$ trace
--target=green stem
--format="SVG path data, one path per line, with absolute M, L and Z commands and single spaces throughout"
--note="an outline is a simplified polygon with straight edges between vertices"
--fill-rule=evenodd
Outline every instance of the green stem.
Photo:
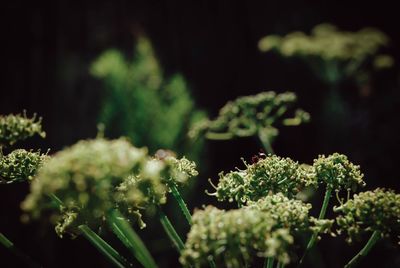
M 285 265 L 281 262 L 278 262 L 276 268 L 284 268 Z
M 185 203 L 176 186 L 177 185 L 171 185 L 170 188 L 173 196 L 177 202 L 181 209 L 181 210 L 190 226 L 191 224 L 192 226 L 192 220 L 191 215 Z
M 181 252 L 184 248 L 185 247 L 183 242 L 177 233 L 167 216 L 159 209 L 159 211 L 158 213 L 159 219 L 165 231 L 172 242 L 179 252 Z
M 108 259 L 112 263 L 117 267 L 128 267 L 133 266 L 125 260 L 116 250 L 86 225 L 80 225 L 78 227 L 86 239 Z M 51 199 L 55 206 L 59 207 L 63 206 L 63 202 L 54 194 L 49 194 L 50 199 Z
M 13 242 L 12 242 L 5 236 L 0 232 L 0 244 L 2 245 L 13 253 L 17 258 L 22 260 L 28 267 L 36 268 L 41 267 L 41 266 L 34 261 L 27 255 L 14 246 Z
M 157 267 L 156 263 L 150 254 L 145 245 L 135 231 L 131 227 L 129 223 L 121 214 L 118 210 L 112 210 L 108 215 L 107 220 L 112 230 L 119 239 L 131 252 L 136 259 L 146 268 L 153 268 Z
M 332 188 L 329 186 L 327 186 L 323 202 L 322 206 L 318 219 L 324 219 L 326 214 L 327 209 L 332 192 Z M 299 265 L 301 265 L 303 263 L 304 259 L 309 251 L 314 245 L 316 241 L 318 236 L 318 232 L 314 232 L 311 237 L 308 243 L 305 251 L 301 259 L 300 260 Z
M 358 262 L 364 257 L 368 254 L 371 249 L 381 237 L 381 236 L 380 232 L 376 231 L 375 230 L 366 244 L 357 255 L 352 258 L 344 267 L 347 268 L 355 267 Z
M 205 135 L 206 138 L 210 140 L 228 140 L 233 139 L 234 136 L 230 133 L 217 133 L 208 131 Z
M 96 248 L 116 267 L 131 267 L 132 265 L 125 259 L 110 245 L 99 236 L 86 225 L 82 225 L 78 226 L 79 229 L 87 240 Z
M 269 140 L 267 136 L 266 138 L 265 135 L 261 135 L 263 134 L 259 132 L 261 131 L 259 131 L 257 136 L 263 146 L 264 149 L 267 154 L 275 154 L 275 153 Z
M 211 268 L 216 268 L 216 265 L 214 261 L 212 260 L 210 260 L 208 261 Z
M 59 209 L 62 205 L 63 207 L 63 202 L 55 195 L 51 193 L 52 194 L 49 194 L 50 199 L 51 199 L 55 206 L 56 205 Z
M 274 259 L 273 257 L 270 257 L 266 258 L 264 262 L 264 266 L 262 267 L 267 268 L 273 268 L 274 263 Z

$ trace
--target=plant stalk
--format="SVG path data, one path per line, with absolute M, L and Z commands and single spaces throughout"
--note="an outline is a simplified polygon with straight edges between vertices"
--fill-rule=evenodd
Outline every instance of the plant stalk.
M 24 262 L 28 267 L 37 268 L 42 267 L 38 264 L 27 255 L 14 246 L 13 242 L 12 242 L 5 236 L 0 232 L 0 244 L 2 245 L 9 250 L 18 258 Z
M 263 267 L 266 268 L 273 268 L 274 263 L 274 259 L 273 257 L 269 257 L 265 259 Z
M 381 236 L 380 232 L 376 231 L 373 232 L 373 233 L 366 244 L 357 255 L 352 258 L 344 267 L 347 268 L 355 267 L 360 260 L 367 255 L 372 248 L 381 237 Z
M 329 186 L 327 186 L 323 202 L 319 215 L 318 219 L 324 219 L 326 214 L 327 209 L 332 192 L 332 188 Z M 305 251 L 301 259 L 300 260 L 299 265 L 301 265 L 303 263 L 304 259 L 309 251 L 314 245 L 317 239 L 318 235 L 318 233 L 316 232 L 314 232 L 311 237 L 308 243 Z
M 155 268 L 157 267 L 156 263 L 150 254 L 143 242 L 137 234 L 131 227 L 129 223 L 121 214 L 118 210 L 112 210 L 108 215 L 107 220 L 109 224 L 111 229 L 118 238 L 131 252 L 136 259 L 146 268 Z
M 190 212 L 187 207 L 187 206 L 182 197 L 176 186 L 177 185 L 171 185 L 170 188 L 173 196 L 177 202 L 181 209 L 181 210 L 190 226 L 191 224 L 192 226 L 192 220 Z
M 264 149 L 267 154 L 275 154 L 275 153 L 272 147 L 271 143 L 268 138 L 269 137 L 266 137 L 259 132 L 261 131 L 259 131 L 257 136 L 263 146 Z
M 80 225 L 78 227 L 86 239 L 97 249 L 113 264 L 117 267 L 128 267 L 133 266 L 125 259 L 110 245 L 86 225 Z M 48 194 L 53 203 L 58 207 L 63 206 L 63 202 L 54 194 Z
M 169 238 L 172 242 L 178 251 L 180 253 L 185 247 L 183 242 L 179 236 L 168 218 L 163 212 L 160 208 L 158 213 L 159 219 L 163 227 Z
M 124 268 L 125 267 L 132 267 L 132 264 L 128 263 L 128 261 L 121 256 L 117 251 L 86 225 L 80 225 L 78 228 L 82 233 L 87 240 L 96 248 L 116 267 Z

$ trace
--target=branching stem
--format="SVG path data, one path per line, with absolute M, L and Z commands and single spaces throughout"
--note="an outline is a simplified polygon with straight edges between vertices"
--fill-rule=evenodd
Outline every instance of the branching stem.
M 380 232 L 376 231 L 373 232 L 373 233 L 366 244 L 357 255 L 352 258 L 344 267 L 347 268 L 355 267 L 360 260 L 368 254 L 371 249 L 381 237 L 381 236 Z

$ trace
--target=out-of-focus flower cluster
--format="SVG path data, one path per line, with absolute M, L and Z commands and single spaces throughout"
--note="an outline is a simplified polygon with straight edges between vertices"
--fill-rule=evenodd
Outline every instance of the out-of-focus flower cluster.
M 40 151 L 36 152 L 31 151 L 27 151 L 23 149 L 17 149 L 5 156 L 0 155 L 0 180 L 6 183 L 11 183 L 19 181 L 32 180 L 36 173 L 43 165 L 49 158 L 46 153 L 42 155 Z
M 314 67 L 314 71 L 322 74 L 323 78 L 331 82 L 346 76 L 351 76 L 364 65 L 369 60 L 374 69 L 381 69 L 391 67 L 394 61 L 391 56 L 384 54 L 378 54 L 379 49 L 389 44 L 389 38 L 382 32 L 373 28 L 365 28 L 356 32 L 340 31 L 333 25 L 325 23 L 315 26 L 312 30 L 310 35 L 298 31 L 290 33 L 284 36 L 272 35 L 266 36 L 259 41 L 259 49 L 264 52 L 271 51 L 276 51 L 284 57 L 298 57 L 303 59 Z
M 338 191 L 342 189 L 355 191 L 358 186 L 365 186 L 365 182 L 363 180 L 363 175 L 360 171 L 360 167 L 351 163 L 345 155 L 337 153 L 333 154 L 328 156 L 321 155 L 316 159 L 314 161 L 313 167 L 317 181 L 320 183 L 326 184 L 328 188 L 329 187 Z
M 186 246 L 181 256 L 181 263 L 186 266 L 193 265 L 197 267 L 206 266 L 208 260 L 213 260 L 218 264 L 223 264 L 227 267 L 243 267 L 244 263 L 250 264 L 254 257 L 272 257 L 285 264 L 290 262 L 290 245 L 294 243 L 295 236 L 301 232 L 310 232 L 314 230 L 321 232 L 328 232 L 333 221 L 322 221 L 309 217 L 310 204 L 306 204 L 301 201 L 289 199 L 280 193 L 273 195 L 269 195 L 255 202 L 249 202 L 249 205 L 238 209 L 226 211 L 209 206 L 204 209 L 195 212 L 193 218 L 193 225 L 187 239 Z
M 384 237 L 396 236 L 400 238 L 400 195 L 391 190 L 387 190 L 379 188 L 371 191 L 362 192 L 354 195 L 353 199 L 349 200 L 344 204 L 334 210 L 341 214 L 336 219 L 339 228 L 339 232 L 348 234 L 347 242 L 351 242 L 355 239 L 359 238 L 363 233 L 377 231 Z
M 33 136 L 36 134 L 44 138 L 46 133 L 42 129 L 41 122 L 41 118 L 37 118 L 36 114 L 32 118 L 28 118 L 24 111 L 24 114 L 1 116 L 0 114 L 0 148 L 10 146 L 14 144 L 18 141 L 21 141 Z
M 240 204 L 244 204 L 249 201 L 255 201 L 266 196 L 270 193 L 282 193 L 288 197 L 292 197 L 298 193 L 304 186 L 316 185 L 316 181 L 312 169 L 308 166 L 300 165 L 289 158 L 282 158 L 275 155 L 270 155 L 265 158 L 261 159 L 257 162 L 250 165 L 245 162 L 246 168 L 245 170 L 232 171 L 226 174 L 222 173 L 219 174 L 220 178 L 219 182 L 217 186 L 215 194 L 219 201 L 227 200 L 231 202 L 235 201 Z
M 311 56 L 320 57 L 325 60 L 331 60 L 333 59 L 342 61 L 353 60 L 357 60 L 375 54 L 381 46 L 386 46 L 389 42 L 388 37 L 382 32 L 373 28 L 364 28 L 357 32 L 339 31 L 334 25 L 328 24 L 321 24 L 314 27 L 309 35 L 302 32 L 293 32 L 284 36 L 270 35 L 261 39 L 259 43 L 259 47 L 261 51 L 276 50 L 284 56 L 288 57 L 295 56 Z
M 273 125 L 279 121 L 282 125 L 294 126 L 309 121 L 310 117 L 308 113 L 300 109 L 295 110 L 294 117 L 288 118 L 287 113 L 298 98 L 294 93 L 289 92 L 278 94 L 272 91 L 260 93 L 256 95 L 240 97 L 233 101 L 228 102 L 224 107 L 222 107 L 217 118 L 213 120 L 204 120 L 195 125 L 188 134 L 193 137 L 204 135 L 209 139 L 231 139 L 237 137 L 247 137 L 257 135 L 260 130 L 264 135 L 271 139 L 277 135 L 278 130 Z
M 95 229 L 100 227 L 111 209 L 118 208 L 126 215 L 131 214 L 143 228 L 144 224 L 140 219 L 141 215 L 140 211 L 152 206 L 157 206 L 166 202 L 166 193 L 168 189 L 166 181 L 173 181 L 175 176 L 180 177 L 178 183 L 185 182 L 190 175 L 176 170 L 179 160 L 159 160 L 148 156 L 146 149 L 140 149 L 133 147 L 126 139 L 110 140 L 100 139 L 81 141 L 74 145 L 55 154 L 38 173 L 37 178 L 31 183 L 31 192 L 23 203 L 22 208 L 36 218 L 48 208 L 49 198 L 56 196 L 62 203 L 53 208 L 52 220 L 56 223 L 56 231 L 61 237 L 65 232 L 75 235 L 80 233 L 77 227 L 81 224 L 86 224 Z

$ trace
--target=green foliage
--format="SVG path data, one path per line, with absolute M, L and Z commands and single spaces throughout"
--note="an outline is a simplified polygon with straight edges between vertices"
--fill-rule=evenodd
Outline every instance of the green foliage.
M 25 111 L 22 116 L 21 114 L 15 115 L 10 115 L 4 116 L 0 115 L 0 147 L 6 147 L 10 146 L 14 144 L 18 141 L 22 141 L 37 134 L 43 138 L 45 137 L 45 133 L 42 129 L 41 122 L 41 118 L 37 118 L 36 114 L 32 118 L 28 118 Z
M 41 170 L 31 185 L 31 192 L 22 204 L 22 208 L 34 217 L 38 217 L 42 212 L 48 209 L 49 197 L 57 196 L 61 202 L 52 209 L 53 213 L 52 219 L 56 222 L 56 231 L 61 237 L 65 232 L 75 235 L 80 233 L 77 227 L 83 223 L 96 229 L 102 225 L 108 212 L 114 208 L 119 208 L 128 215 L 135 217 L 143 228 L 140 211 L 152 206 L 157 206 L 166 202 L 167 182 L 173 180 L 172 176 L 179 174 L 179 179 L 176 183 L 186 182 L 187 170 L 181 172 L 174 169 L 181 161 L 159 160 L 149 157 L 146 149 L 139 149 L 133 146 L 127 141 L 123 139 L 113 140 L 98 139 L 93 140 L 81 141 L 74 145 L 55 154 Z M 191 169 L 191 174 L 195 173 Z
M 6 183 L 11 183 L 20 181 L 31 180 L 33 179 L 37 172 L 49 158 L 46 154 L 41 154 L 40 151 L 36 152 L 31 151 L 27 151 L 23 149 L 17 149 L 5 156 L 0 155 L 0 181 L 4 181 Z
M 158 148 L 170 149 L 193 158 L 197 158 L 202 145 L 200 141 L 195 144 L 186 138 L 187 131 L 193 123 L 204 117 L 204 113 L 196 108 L 184 78 L 178 74 L 166 79 L 156 58 L 151 44 L 148 39 L 142 37 L 138 40 L 133 60 L 128 62 L 118 50 L 109 50 L 103 53 L 91 66 L 91 73 L 104 82 L 105 88 L 104 97 L 99 119 L 106 127 L 106 135 L 117 136 L 121 135 L 128 136 L 135 146 L 146 146 L 153 154 Z
M 289 263 L 289 257 L 287 251 L 288 246 L 293 243 L 293 238 L 290 234 L 288 229 L 284 228 L 274 228 L 275 222 L 268 214 L 256 209 L 243 208 L 226 211 L 208 205 L 204 210 L 196 210 L 193 216 L 193 224 L 186 241 L 185 248 L 180 257 L 180 262 L 186 267 L 190 266 L 199 267 L 208 266 L 208 261 L 214 260 L 218 267 L 244 267 L 245 263 L 248 265 L 255 256 L 262 257 L 274 257 L 284 263 Z
M 363 175 L 360 171 L 360 166 L 352 164 L 344 154 L 335 153 L 326 157 L 324 155 L 320 155 L 314 162 L 313 166 L 316 178 L 317 178 L 318 182 L 325 184 L 330 188 L 338 191 L 342 189 L 349 191 L 355 191 L 357 187 L 361 186 L 365 186 L 365 182 L 363 180 Z
M 270 193 L 282 193 L 288 197 L 292 197 L 298 193 L 304 186 L 316 185 L 316 181 L 309 167 L 297 163 L 289 158 L 282 158 L 275 155 L 268 155 L 265 159 L 261 159 L 256 163 L 249 165 L 245 162 L 246 168 L 245 170 L 232 171 L 226 174 L 222 172 L 219 174 L 220 178 L 215 194 L 219 201 L 227 200 L 231 202 L 235 201 L 240 204 L 244 204 L 249 201 L 256 201 L 266 196 Z
M 377 231 L 382 237 L 387 237 L 396 236 L 400 239 L 400 195 L 391 190 L 387 190 L 379 188 L 372 191 L 363 192 L 354 195 L 353 199 L 348 200 L 345 204 L 335 209 L 339 214 L 336 220 L 339 227 L 339 232 L 348 234 L 347 242 L 351 242 L 355 239 L 359 238 L 364 233 Z
M 205 120 L 201 121 L 192 128 L 189 135 L 195 137 L 204 135 L 209 139 L 230 139 L 238 137 L 247 137 L 260 135 L 271 141 L 277 136 L 278 130 L 274 125 L 279 124 L 290 126 L 295 126 L 304 122 L 308 122 L 310 117 L 308 113 L 300 109 L 295 110 L 294 117 L 287 117 L 291 107 L 297 100 L 296 94 L 289 92 L 278 94 L 272 91 L 267 92 L 263 92 L 253 96 L 240 97 L 233 101 L 228 102 L 225 106 L 222 107 L 217 118 L 213 120 Z
M 377 69 L 381 69 L 389 67 L 393 64 L 393 60 L 391 56 L 387 55 L 378 54 L 380 48 L 388 45 L 389 39 L 385 34 L 378 30 L 373 28 L 365 28 L 355 32 L 341 31 L 331 24 L 320 24 L 313 28 L 310 35 L 298 31 L 290 33 L 284 36 L 270 35 L 263 38 L 259 41 L 259 49 L 264 52 L 275 51 L 284 57 L 296 57 L 300 58 L 309 64 L 316 74 L 324 81 L 328 83 L 336 83 L 344 78 L 356 76 L 356 79 L 361 79 L 365 74 L 365 70 L 367 66 Z

